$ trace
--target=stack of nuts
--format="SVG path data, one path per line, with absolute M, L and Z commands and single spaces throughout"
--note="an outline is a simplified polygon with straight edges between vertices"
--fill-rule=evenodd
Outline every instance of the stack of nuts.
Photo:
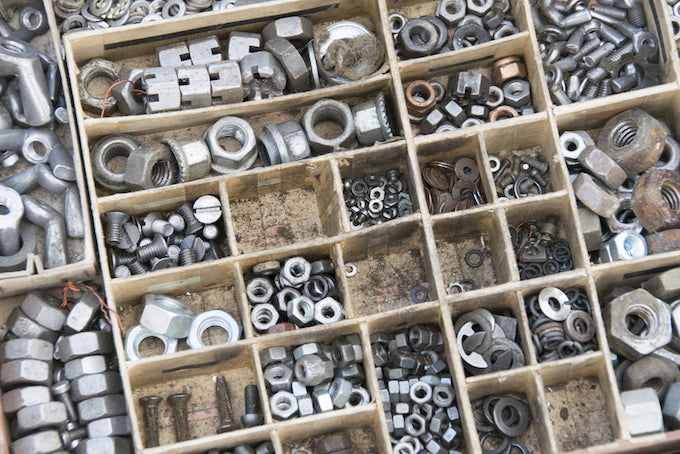
M 560 137 L 562 152 L 572 175 L 574 193 L 581 205 L 579 215 L 587 248 L 601 263 L 638 258 L 651 254 L 680 250 L 680 147 L 672 132 L 665 124 L 638 108 L 632 108 L 609 119 L 601 130 L 596 142 L 586 131 L 566 131 Z
M 306 343 L 292 349 L 280 346 L 267 348 L 261 352 L 261 359 L 265 380 L 269 394 L 271 411 L 274 418 L 284 420 L 297 416 L 304 416 L 331 411 L 335 409 L 350 408 L 368 404 L 372 398 L 364 386 L 363 353 L 359 334 L 351 334 L 335 340 L 332 344 Z
M 462 71 L 449 76 L 447 86 L 437 81 L 416 80 L 410 83 L 405 90 L 407 108 L 411 122 L 419 125 L 419 133 L 425 134 L 449 131 L 514 117 L 535 113 L 532 103 L 531 86 L 527 78 L 527 69 L 520 57 L 512 56 L 495 61 L 492 66 L 491 80 L 480 72 Z
M 333 262 L 328 259 L 317 260 L 310 263 L 305 258 L 298 256 L 287 259 L 281 267 L 281 262 L 274 260 L 256 264 L 252 269 L 254 276 L 246 285 L 246 293 L 248 300 L 252 306 L 251 315 L 252 325 L 258 333 L 275 333 L 292 330 L 316 324 L 329 324 L 344 319 L 342 303 L 335 298 L 338 294 L 336 282 L 333 276 L 334 272 Z

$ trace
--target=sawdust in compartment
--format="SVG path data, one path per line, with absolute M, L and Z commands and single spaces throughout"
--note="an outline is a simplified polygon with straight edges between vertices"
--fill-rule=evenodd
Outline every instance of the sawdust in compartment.
M 345 430 L 351 442 L 351 452 L 354 454 L 372 454 L 377 453 L 376 435 L 373 429 L 369 427 L 362 427 Z M 285 454 L 291 454 L 295 449 L 304 448 L 313 450 L 317 440 L 331 433 L 314 436 L 306 440 L 300 440 L 293 442 L 288 442 L 283 444 Z
M 456 237 L 452 231 L 448 237 L 436 237 L 436 243 L 437 251 L 439 255 L 441 272 L 446 286 L 450 283 L 468 279 L 472 281 L 477 289 L 492 286 L 498 284 L 493 256 L 491 251 L 492 245 L 487 232 L 482 232 Z M 480 251 L 483 255 L 483 261 L 481 265 L 475 268 L 468 265 L 464 260 L 467 253 L 474 250 Z M 476 264 L 479 259 L 476 255 L 470 257 L 471 263 Z

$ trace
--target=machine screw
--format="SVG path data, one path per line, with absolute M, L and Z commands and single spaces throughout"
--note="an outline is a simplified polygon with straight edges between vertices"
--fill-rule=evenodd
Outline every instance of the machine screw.
M 105 213 L 102 217 L 106 225 L 105 230 L 105 235 L 106 243 L 110 245 L 116 245 L 120 242 L 121 234 L 122 224 L 128 220 L 129 216 L 123 212 L 115 211 Z
M 215 388 L 217 405 L 220 416 L 220 425 L 217 430 L 217 433 L 223 433 L 232 431 L 238 428 L 238 425 L 234 422 L 232 409 L 228 389 L 228 385 L 225 377 L 220 375 L 215 377 Z
M 251 427 L 263 424 L 263 416 L 260 407 L 260 399 L 258 390 L 256 385 L 250 384 L 252 385 L 246 385 L 245 390 L 245 413 L 241 418 L 242 425 L 246 427 Z
M 179 393 L 168 396 L 167 401 L 172 408 L 177 442 L 185 441 L 190 439 L 188 420 L 188 402 L 192 395 L 188 393 Z
M 167 252 L 167 245 L 165 241 L 161 235 L 156 234 L 151 244 L 141 247 L 137 252 L 137 256 L 140 262 L 148 262 L 153 257 L 163 257 Z
M 78 422 L 78 414 L 75 406 L 70 396 L 69 392 L 71 388 L 69 381 L 60 381 L 52 386 L 51 389 L 52 393 L 55 397 L 57 399 L 65 405 L 67 414 L 69 421 L 74 422 Z
M 159 435 L 158 412 L 158 405 L 163 400 L 162 397 L 156 396 L 146 396 L 140 398 L 139 402 L 143 410 L 143 418 L 145 426 L 146 446 L 149 447 L 155 447 L 159 446 Z
M 189 235 L 193 234 L 197 232 L 202 229 L 203 225 L 196 219 L 192 206 L 187 202 L 185 202 L 179 207 L 177 211 L 181 215 L 185 222 L 186 228 L 185 233 Z
M 500 167 L 497 171 L 494 176 L 494 182 L 498 181 L 498 180 L 503 173 L 512 165 L 511 161 L 507 159 L 506 159 L 501 162 L 501 166 Z

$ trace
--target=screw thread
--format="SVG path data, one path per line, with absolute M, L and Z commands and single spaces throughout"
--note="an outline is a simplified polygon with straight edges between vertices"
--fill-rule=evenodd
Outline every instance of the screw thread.
M 128 267 L 133 275 L 138 275 L 146 273 L 147 271 L 146 267 L 140 262 L 136 259 L 134 260 L 128 264 Z
M 156 257 L 160 257 L 164 256 L 167 252 L 167 246 L 164 242 L 158 241 L 154 241 L 154 242 L 145 246 L 141 248 L 137 251 L 137 256 L 140 262 L 148 262 L 151 258 Z
M 633 45 L 630 41 L 620 48 L 613 52 L 607 57 L 614 62 L 619 62 L 625 56 L 633 52 Z
M 579 60 L 600 46 L 601 40 L 596 38 L 591 40 L 584 43 L 580 50 L 581 51 L 576 52 L 573 57 L 575 60 Z
M 105 233 L 106 243 L 110 245 L 116 245 L 120 242 L 121 234 L 121 229 L 122 227 L 120 223 L 114 221 L 110 221 L 106 226 Z
M 599 84 L 597 93 L 597 97 L 604 97 L 610 95 L 612 91 L 611 88 L 611 79 L 606 79 L 602 80 Z
M 146 447 L 155 447 L 159 446 L 159 428 L 158 405 L 162 398 L 156 396 L 140 397 L 139 402 L 143 409 L 143 418 L 145 426 Z
M 594 11 L 598 13 L 606 15 L 619 20 L 624 20 L 627 15 L 626 10 L 610 6 L 594 4 L 590 6 L 591 11 Z
M 186 249 L 181 249 L 178 262 L 180 266 L 184 266 L 196 263 L 197 259 L 196 257 L 196 253 L 193 249 L 189 248 L 184 248 Z
M 632 24 L 637 27 L 642 28 L 645 26 L 645 15 L 643 7 L 641 3 L 635 3 L 628 11 L 628 18 L 631 23 Z
M 251 414 L 260 413 L 260 399 L 258 390 L 256 385 L 251 384 L 245 386 L 245 405 L 246 413 Z
M 172 407 L 176 436 L 176 440 L 179 442 L 190 439 L 188 420 L 188 401 L 191 396 L 188 394 L 183 393 L 179 394 L 170 395 L 167 400 L 169 405 Z
M 220 416 L 220 428 L 218 428 L 218 433 L 226 432 L 235 429 L 236 425 L 234 422 L 232 408 L 228 390 L 228 385 L 224 376 L 216 376 L 215 386 L 217 406 Z

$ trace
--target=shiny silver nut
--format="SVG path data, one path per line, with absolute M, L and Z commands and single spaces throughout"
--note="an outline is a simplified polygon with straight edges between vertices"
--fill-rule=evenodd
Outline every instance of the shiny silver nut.
M 336 373 L 337 377 L 343 378 L 349 381 L 354 385 L 358 385 L 364 382 L 364 377 L 365 379 L 363 368 L 359 364 L 355 363 L 351 363 L 344 367 L 339 369 Z
M 237 342 L 241 336 L 241 325 L 234 317 L 224 310 L 220 309 L 213 309 L 201 313 L 194 317 L 190 327 L 186 342 L 190 348 L 201 348 L 206 346 L 203 340 L 203 335 L 209 328 L 214 327 L 221 328 L 227 335 L 227 343 Z
M 321 413 L 334 410 L 334 406 L 329 392 L 328 391 L 328 384 L 323 385 L 315 387 L 313 391 L 314 406 L 316 413 Z
M 269 52 L 276 57 L 286 73 L 288 79 L 287 84 L 288 89 L 293 92 L 300 92 L 309 89 L 310 83 L 310 79 L 309 70 L 305 61 L 300 53 L 290 41 L 284 38 L 277 37 L 270 40 L 265 43 L 265 50 Z
M 450 26 L 453 26 L 457 24 L 465 17 L 466 11 L 466 0 L 438 0 L 436 15 L 443 20 Z
M 448 428 L 449 424 L 449 419 L 445 410 L 441 408 L 434 412 L 434 414 L 432 418 L 429 423 L 429 429 L 430 433 L 440 436 L 442 435 L 444 431 Z
M 310 146 L 306 134 L 298 122 L 293 120 L 288 120 L 277 124 L 273 124 L 269 123 L 264 126 L 258 135 L 259 143 L 259 155 L 265 166 L 274 165 L 305 159 L 311 155 Z
M 20 434 L 25 434 L 36 431 L 40 429 L 51 427 L 65 429 L 68 421 L 65 405 L 61 402 L 52 401 L 25 407 L 19 410 L 16 415 L 17 429 Z
M 270 405 L 272 414 L 275 418 L 287 420 L 297 414 L 298 410 L 298 405 L 296 397 L 292 393 L 285 391 L 279 391 L 270 397 Z
M 90 327 L 95 320 L 101 313 L 101 303 L 96 295 L 91 292 L 86 292 L 81 296 L 68 314 L 64 326 L 64 334 L 68 335 L 77 333 L 85 330 Z
M 214 123 L 205 133 L 204 138 L 210 150 L 212 158 L 212 167 L 215 172 L 226 174 L 248 169 L 253 165 L 257 157 L 256 138 L 253 130 L 250 124 L 246 121 L 240 118 L 231 116 L 226 116 Z M 239 149 L 235 151 L 227 151 L 219 144 L 220 140 L 228 137 L 235 139 L 241 144 Z
M 281 284 L 288 284 L 288 286 L 297 288 L 309 280 L 311 273 L 311 266 L 309 262 L 302 257 L 292 257 L 285 262 L 280 273 Z
M 295 362 L 295 375 L 298 381 L 307 386 L 316 386 L 329 381 L 333 379 L 334 374 L 334 370 L 332 362 L 324 359 L 317 355 L 308 355 L 301 358 Z
M 329 389 L 329 393 L 331 397 L 333 404 L 336 408 L 344 408 L 349 399 L 352 392 L 353 386 L 351 382 L 342 378 L 335 378 L 331 383 Z
M 118 436 L 130 435 L 130 423 L 127 415 L 122 415 L 102 419 L 91 422 L 87 425 L 87 429 L 89 438 L 94 438 Z
M 42 326 L 54 331 L 60 331 L 64 324 L 67 312 L 59 307 L 60 302 L 55 298 L 50 295 L 43 292 L 31 291 L 24 299 L 21 306 L 23 312 L 30 318 Z
M 113 394 L 93 398 L 85 400 L 77 404 L 78 415 L 82 424 L 86 424 L 93 421 L 109 417 L 123 415 L 127 414 L 124 395 L 120 394 Z
M 261 304 L 254 305 L 251 314 L 251 322 L 254 328 L 259 331 L 262 332 L 266 331 L 277 323 L 279 319 L 279 314 L 276 308 L 272 304 L 267 303 Z
M 282 95 L 287 83 L 287 78 L 285 70 L 273 54 L 266 51 L 260 51 L 244 56 L 241 62 L 241 71 L 244 88 L 247 98 L 251 100 L 257 100 L 271 98 Z
M 612 350 L 632 360 L 638 359 L 668 344 L 671 340 L 671 314 L 669 306 L 643 289 L 636 289 L 614 299 L 606 306 L 604 311 L 605 325 Z M 628 320 L 632 317 L 641 321 L 636 328 L 641 332 L 631 332 L 628 328 Z
M 122 392 L 122 383 L 119 371 L 110 371 L 98 374 L 84 375 L 76 379 L 71 382 L 71 398 L 76 403 L 93 397 L 110 394 L 114 394 Z
M 291 392 L 298 398 L 309 394 L 306 386 L 302 383 L 298 381 L 293 381 L 291 385 Z
M 279 311 L 285 313 L 287 310 L 289 302 L 296 298 L 302 296 L 300 292 L 293 288 L 287 287 L 283 287 L 276 295 L 276 305 Z
M 291 42 L 296 48 L 300 49 L 306 45 L 311 39 L 313 35 L 313 24 L 309 19 L 299 16 L 288 16 L 274 21 L 265 26 L 262 31 L 263 42 L 267 42 L 274 38 L 282 38 Z
M 178 174 L 178 170 L 177 163 L 171 151 L 166 146 L 160 145 L 156 145 L 148 148 L 143 147 L 128 156 L 125 173 L 125 182 L 131 190 L 140 190 L 149 189 L 171 185 L 177 182 Z
M 142 300 L 144 307 L 140 319 L 140 324 L 146 328 L 154 332 L 171 338 L 180 339 L 188 336 L 190 327 L 194 317 L 194 313 L 189 305 L 169 296 L 160 294 L 149 293 L 145 295 Z
M 79 94 L 83 109 L 90 111 L 96 114 L 101 114 L 102 110 L 106 107 L 106 113 L 111 113 L 115 111 L 117 106 L 117 101 L 113 96 L 109 96 L 106 100 L 102 97 L 95 96 L 89 92 L 89 86 L 94 79 L 101 78 L 109 79 L 111 85 L 120 79 L 120 66 L 111 61 L 99 58 L 94 58 L 83 66 L 78 74 Z
M 628 429 L 633 436 L 662 432 L 664 428 L 662 411 L 660 403 L 655 391 L 651 388 L 643 388 L 635 390 L 621 392 L 621 401 L 623 405 Z
M 90 438 L 82 440 L 76 449 L 75 454 L 131 454 L 130 442 L 129 438 L 121 437 L 101 437 L 99 438 Z
M 342 304 L 332 297 L 327 297 L 315 303 L 314 310 L 314 321 L 320 324 L 330 324 L 342 320 L 344 316 L 343 313 Z
M 331 99 L 321 99 L 314 104 L 303 116 L 302 124 L 307 136 L 312 150 L 319 154 L 323 154 L 349 148 L 355 140 L 355 126 L 353 116 L 350 108 L 346 103 Z M 315 128 L 322 122 L 331 122 L 339 125 L 342 131 L 339 135 L 329 138 L 323 137 L 316 132 Z
M 595 143 L 591 136 L 585 131 L 566 131 L 560 136 L 560 140 L 562 153 L 567 160 L 575 161 L 588 146 L 595 146 Z
M 321 351 L 318 343 L 306 343 L 299 346 L 293 350 L 293 356 L 296 361 L 305 356 L 310 355 L 319 355 Z
M 227 59 L 233 61 L 237 62 L 241 61 L 243 57 L 254 52 L 262 50 L 262 36 L 258 33 L 236 32 L 230 32 L 227 44 Z
M 18 411 L 23 408 L 52 401 L 52 395 L 49 387 L 45 386 L 28 386 L 4 392 L 2 396 L 1 403 L 4 414 L 8 416 L 12 416 Z
M 608 155 L 596 147 L 589 146 L 579 155 L 578 162 L 587 170 L 610 188 L 615 190 L 624 183 L 627 177 L 626 172 Z
M 617 197 L 609 190 L 586 173 L 580 173 L 572 184 L 576 198 L 580 201 L 588 208 L 602 217 L 606 218 L 612 215 L 619 209 L 620 203 Z
M 287 316 L 290 321 L 300 327 L 306 326 L 313 322 L 314 318 L 314 302 L 309 298 L 305 296 L 301 296 L 289 301 L 287 308 Z
M 291 385 L 293 381 L 293 369 L 282 363 L 275 363 L 267 366 L 264 370 L 264 378 L 267 385 L 271 392 L 275 393 L 282 390 L 288 391 L 291 389 Z
M 514 108 L 518 108 L 529 103 L 531 100 L 531 90 L 530 83 L 523 79 L 516 79 L 506 82 L 503 86 L 503 91 L 505 102 L 508 105 Z M 493 3 L 490 0 L 489 3 Z
M 25 359 L 33 359 L 41 361 L 51 362 L 52 360 L 54 347 L 52 343 L 41 339 L 16 338 L 5 342 L 3 350 L 4 354 L 2 358 L 2 362 Z
M 644 284 L 644 288 L 656 297 L 667 301 L 673 298 L 680 296 L 680 268 L 674 268 L 659 274 L 658 274 L 650 279 Z
M 116 100 L 119 111 L 124 115 L 139 115 L 145 113 L 145 108 L 144 97 L 135 93 L 135 90 L 142 90 L 142 84 L 143 69 L 137 68 L 122 68 L 120 71 L 120 80 L 128 80 L 132 83 L 121 83 L 111 88 L 111 94 Z
M 391 123 L 389 119 L 385 96 L 381 91 L 374 99 L 358 104 L 352 108 L 353 118 L 356 129 L 356 134 L 358 142 L 365 145 L 370 145 L 393 138 L 393 133 Z
M 337 366 L 341 368 L 345 367 L 352 363 L 361 361 L 363 358 L 359 345 L 359 349 L 355 348 L 352 344 L 346 342 L 336 341 L 333 345 L 333 358 Z
M 416 414 L 410 414 L 404 418 L 404 429 L 407 434 L 413 437 L 418 437 L 422 436 L 425 432 L 427 428 L 427 423 L 424 418 L 420 415 Z
M 285 347 L 279 346 L 275 346 L 267 348 L 260 353 L 260 357 L 262 366 L 264 368 L 273 363 L 291 363 L 292 365 L 293 358 Z
M 600 249 L 600 261 L 604 263 L 621 260 L 629 260 L 646 256 L 648 251 L 647 244 L 644 236 L 631 230 L 624 230 L 616 235 L 602 245 Z
M 663 418 L 665 423 L 673 430 L 680 428 L 680 382 L 675 382 L 669 389 L 666 395 L 663 405 Z
M 110 333 L 99 331 L 89 331 L 60 338 L 56 343 L 54 357 L 62 362 L 66 362 L 79 357 L 97 354 L 108 354 L 113 352 L 113 341 Z
M 274 294 L 274 287 L 269 279 L 262 277 L 256 277 L 247 284 L 246 291 L 248 299 L 251 304 L 260 304 L 269 302 Z
M 10 450 L 12 454 L 46 454 L 53 453 L 63 448 L 62 439 L 58 431 L 54 430 L 49 430 L 45 431 L 39 432 L 18 439 L 10 444 Z
M 211 81 L 212 105 L 225 103 L 224 104 L 238 103 L 243 102 L 244 94 L 240 64 L 237 61 L 229 60 L 210 64 L 207 66 Z
M 64 375 L 66 380 L 73 380 L 83 375 L 96 374 L 107 371 L 110 367 L 106 356 L 102 355 L 91 355 L 69 361 L 64 364 Z
M 50 386 L 52 382 L 52 370 L 51 363 L 31 359 L 13 360 L 0 365 L 0 384 L 3 389 L 10 389 L 22 385 L 41 385 Z
M 478 16 L 482 16 L 488 12 L 493 7 L 494 1 L 492 0 L 467 0 L 467 8 L 468 12 Z
M 209 148 L 203 139 L 190 139 L 181 141 L 165 138 L 161 142 L 168 146 L 173 154 L 178 166 L 178 172 L 177 181 L 180 183 L 197 180 L 208 175 L 210 171 L 212 162 Z

